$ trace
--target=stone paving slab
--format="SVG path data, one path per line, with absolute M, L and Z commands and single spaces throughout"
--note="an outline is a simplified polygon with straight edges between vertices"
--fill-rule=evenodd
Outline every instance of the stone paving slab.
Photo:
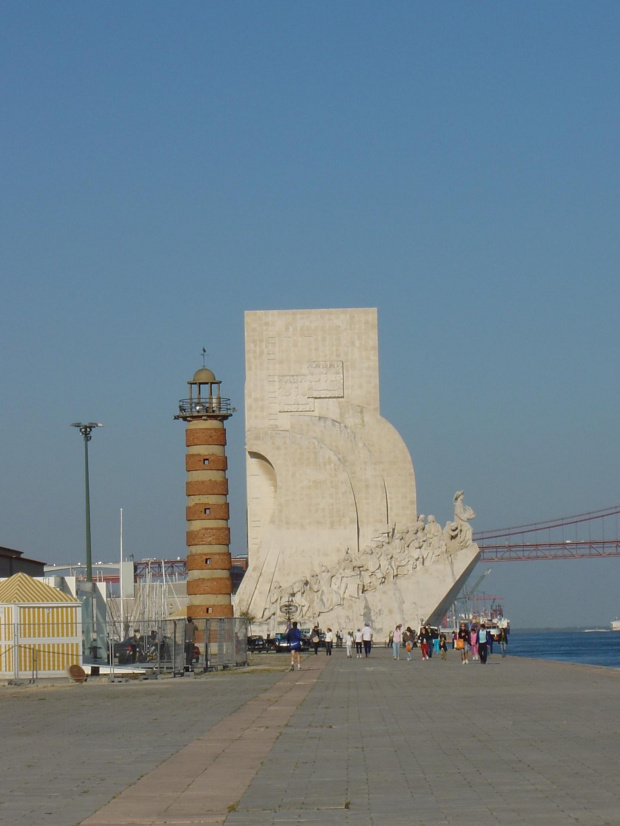
M 295 823 L 416 824 L 420 826 L 500 826 L 548 824 L 581 824 L 585 826 L 620 825 L 620 787 L 617 781 L 617 761 L 620 754 L 620 671 L 514 658 L 492 657 L 486 667 L 475 662 L 463 667 L 454 651 L 447 661 L 394 661 L 388 650 L 377 648 L 369 660 L 348 660 L 337 652 L 312 692 L 293 716 L 237 807 L 226 819 L 226 825 Z
M 100 810 L 83 822 L 84 826 L 126 826 L 133 823 L 142 826 L 161 826 L 171 824 L 223 823 L 249 785 L 292 715 L 316 683 L 326 663 L 321 659 L 304 665 L 303 670 L 290 673 L 210 729 L 203 737 L 183 748 Z
M 358 826 L 501 826 L 620 825 L 620 792 L 617 769 L 620 752 L 619 670 L 493 656 L 488 665 L 461 666 L 456 651 L 445 661 L 394 661 L 386 648 L 375 648 L 369 660 L 347 660 L 339 649 L 332 658 L 306 656 L 302 672 L 210 675 L 197 680 L 131 684 L 72 686 L 53 691 L 0 691 L 4 745 L 0 753 L 0 824 L 61 826 L 119 824 L 227 824 L 354 824 Z
M 8 826 L 73 826 L 102 807 L 113 797 L 188 744 L 193 742 L 256 696 L 268 690 L 282 678 L 282 668 L 274 671 L 221 672 L 190 680 L 178 679 L 110 684 L 106 679 L 90 680 L 84 684 L 64 682 L 20 687 L 0 686 L 1 739 L 0 758 L 0 824 Z

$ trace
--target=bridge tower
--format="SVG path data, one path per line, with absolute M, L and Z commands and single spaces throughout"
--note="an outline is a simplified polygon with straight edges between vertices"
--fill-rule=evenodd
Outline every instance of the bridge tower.
M 188 383 L 189 397 L 179 401 L 179 413 L 173 417 L 186 422 L 187 572 L 188 615 L 195 619 L 206 618 L 233 617 L 231 598 L 231 565 L 225 421 L 233 414 L 229 399 L 221 397 L 219 382 L 211 370 L 203 366 Z

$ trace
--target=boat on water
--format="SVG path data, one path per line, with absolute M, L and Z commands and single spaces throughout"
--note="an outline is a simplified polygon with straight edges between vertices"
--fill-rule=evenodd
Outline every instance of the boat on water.
M 510 620 L 504 616 L 501 606 L 497 605 L 490 610 L 486 611 L 466 612 L 462 612 L 456 615 L 446 617 L 440 630 L 446 633 L 453 633 L 458 632 L 461 623 L 465 623 L 469 628 L 478 627 L 483 623 L 488 631 L 493 637 L 498 637 L 501 630 L 504 629 L 509 635 L 510 631 Z
M 620 633 L 620 619 L 616 618 L 618 619 L 613 620 L 610 625 L 610 630 L 613 631 L 619 631 Z
M 463 595 L 458 597 L 443 621 L 441 630 L 447 633 L 457 633 L 461 623 L 465 623 L 469 628 L 478 627 L 483 623 L 492 637 L 498 637 L 502 628 L 510 634 L 510 619 L 504 615 L 503 602 L 503 597 L 490 595 L 484 593 L 476 594 L 477 587 L 492 570 L 488 569 L 478 580 L 471 590 L 464 590 Z

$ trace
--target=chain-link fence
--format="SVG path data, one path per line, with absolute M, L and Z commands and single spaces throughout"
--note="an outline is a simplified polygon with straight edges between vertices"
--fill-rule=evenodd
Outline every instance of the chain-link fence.
M 119 666 L 119 672 L 128 666 L 139 667 L 146 672 L 170 672 L 175 675 L 187 671 L 202 672 L 210 670 L 247 665 L 247 620 L 234 618 L 209 619 L 194 619 L 194 629 L 189 630 L 185 619 L 134 622 L 122 640 L 114 637 L 114 628 L 108 629 L 108 661 L 111 667 Z
M 91 645 L 87 665 L 103 674 L 108 670 L 111 677 L 133 671 L 149 676 L 158 676 L 165 673 L 175 676 L 188 672 L 200 672 L 248 665 L 247 637 L 247 620 L 232 618 L 211 619 L 194 619 L 194 628 L 189 629 L 185 619 L 134 622 L 119 635 L 118 624 L 110 623 L 107 628 L 105 645 Z M 0 622 L 0 679 L 27 679 L 32 682 L 44 677 L 57 677 L 65 674 L 70 666 L 82 663 L 82 629 L 77 621 L 48 623 L 36 622 Z
M 208 669 L 226 668 L 247 665 L 248 659 L 248 648 L 247 644 L 248 628 L 248 620 L 240 618 L 223 618 L 219 619 L 206 620 L 205 638 L 208 655 Z
M 119 638 L 117 626 L 109 626 L 107 632 L 107 653 L 100 652 L 100 659 L 109 665 L 112 675 L 118 666 L 118 673 L 135 670 L 157 675 L 162 672 L 171 672 L 175 674 L 182 672 L 187 664 L 190 668 L 204 670 L 204 654 L 201 663 L 200 648 L 197 653 L 193 650 L 186 652 L 185 637 L 185 620 L 180 620 L 134 621 L 129 629 L 125 627 L 123 637 Z

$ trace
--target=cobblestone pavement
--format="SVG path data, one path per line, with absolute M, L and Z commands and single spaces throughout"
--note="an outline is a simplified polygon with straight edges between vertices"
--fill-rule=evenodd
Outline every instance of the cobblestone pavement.
M 11 826 L 73 826 L 104 805 L 114 796 L 257 695 L 267 690 L 282 677 L 282 672 L 244 673 L 222 672 L 192 679 L 184 678 L 111 684 L 104 680 L 90 680 L 82 685 L 68 683 L 0 688 L 1 735 L 0 762 L 0 824 Z
M 620 750 L 619 670 L 493 656 L 487 665 L 462 666 L 455 651 L 446 660 L 395 662 L 386 648 L 375 648 L 369 660 L 346 659 L 340 649 L 331 658 L 306 656 L 301 672 L 208 675 L 200 679 L 124 685 L 88 685 L 36 691 L 0 690 L 3 725 L 1 767 L 0 824 L 68 826 L 88 820 L 88 824 L 224 824 L 238 826 L 303 823 L 408 826 L 528 826 L 570 824 L 620 826 L 620 788 L 617 781 Z
M 450 652 L 448 661 L 394 661 L 388 650 L 375 648 L 369 661 L 335 656 L 316 686 L 288 724 L 237 807 L 226 820 L 226 826 L 282 824 L 320 824 L 343 823 L 400 826 L 469 826 L 558 824 L 620 824 L 620 787 L 618 783 L 618 759 L 620 755 L 620 671 L 493 656 L 485 667 L 477 663 L 461 666 L 457 652 Z

